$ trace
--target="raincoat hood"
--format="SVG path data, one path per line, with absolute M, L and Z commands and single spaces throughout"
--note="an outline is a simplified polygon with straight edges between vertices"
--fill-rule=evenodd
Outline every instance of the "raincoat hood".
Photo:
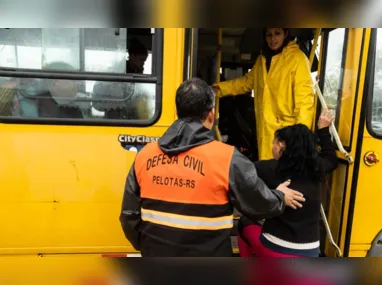
M 272 58 L 277 55 L 281 54 L 283 56 L 287 56 L 294 53 L 298 52 L 300 49 L 297 43 L 294 40 L 290 40 L 285 43 L 284 44 L 282 48 L 276 52 L 271 50 L 265 41 L 262 53 L 266 60 L 266 67 L 267 71 L 269 71 Z
M 296 52 L 297 51 L 301 49 L 295 40 L 291 40 L 283 46 L 279 51 L 275 52 L 270 49 L 266 43 L 264 45 L 262 52 L 263 56 L 267 58 L 271 58 L 276 55 L 279 54 L 284 54 L 284 55 Z
M 187 121 L 179 119 L 173 123 L 165 133 L 158 141 L 158 145 L 163 152 L 168 155 L 175 155 L 189 150 L 193 148 L 210 142 L 215 139 L 211 136 L 211 131 L 205 127 L 201 123 L 195 122 L 187 122 Z
M 291 41 L 284 47 L 282 52 L 286 54 L 293 53 L 300 50 L 300 48 L 296 41 Z

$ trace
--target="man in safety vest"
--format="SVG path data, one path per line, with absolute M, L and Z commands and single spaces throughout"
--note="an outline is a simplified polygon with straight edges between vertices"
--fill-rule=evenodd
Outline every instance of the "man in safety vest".
M 143 257 L 149 256 L 156 257 L 232 257 L 230 235 L 233 225 L 233 206 L 253 221 L 265 218 L 269 218 L 282 214 L 286 206 L 294 208 L 303 206 L 299 203 L 305 201 L 301 193 L 288 188 L 289 182 L 282 183 L 276 190 L 270 190 L 257 175 L 254 164 L 232 146 L 214 140 L 210 133 L 214 122 L 214 93 L 207 83 L 199 79 L 189 79 L 179 86 L 176 95 L 176 105 L 178 118 L 159 140 L 148 144 L 138 153 L 127 177 L 120 218 L 121 224 L 126 237 L 136 250 L 140 250 Z

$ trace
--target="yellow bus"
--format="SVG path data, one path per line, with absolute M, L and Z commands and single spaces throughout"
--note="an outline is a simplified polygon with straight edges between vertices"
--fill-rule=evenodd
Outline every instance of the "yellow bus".
M 0 29 L 0 221 L 1 225 L 0 256 L 8 258 L 6 262 L 48 257 L 99 256 L 138 254 L 125 239 L 118 220 L 126 175 L 137 151 L 147 142 L 157 139 L 176 118 L 174 97 L 176 88 L 186 78 L 199 76 L 211 84 L 220 79 L 220 74 L 226 79 L 237 77 L 247 72 L 252 66 L 261 46 L 261 31 L 257 29 L 188 29 L 178 28 L 58 29 Z M 378 176 L 382 169 L 377 156 L 382 152 L 382 84 L 382 29 L 339 28 L 327 29 L 291 29 L 309 58 L 312 50 L 312 76 L 320 79 L 319 86 L 329 107 L 336 115 L 335 125 L 344 148 L 355 161 L 350 162 L 339 150 L 340 166 L 323 187 L 323 204 L 334 241 L 341 250 L 336 250 L 329 241 L 324 227 L 322 241 L 322 254 L 326 256 L 356 256 L 381 255 L 382 223 L 379 219 L 382 181 Z M 251 158 L 256 157 L 256 146 L 251 136 L 254 130 L 245 124 L 251 116 L 251 109 L 242 109 L 255 93 L 232 102 L 232 112 L 227 112 L 227 104 L 221 103 L 219 123 L 222 138 L 240 148 Z M 149 51 L 142 74 L 126 73 L 129 41 L 133 38 L 138 39 Z M 118 110 L 119 116 L 109 116 L 110 112 Z M 232 136 L 232 129 L 241 130 Z

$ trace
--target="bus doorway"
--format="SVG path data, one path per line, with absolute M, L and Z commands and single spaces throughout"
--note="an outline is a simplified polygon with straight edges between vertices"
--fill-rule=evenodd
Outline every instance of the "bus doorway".
M 211 84 L 221 81 L 231 80 L 245 75 L 250 71 L 261 52 L 264 42 L 263 28 L 225 28 L 223 29 L 198 29 L 198 43 L 196 59 L 197 65 L 195 75 Z M 254 90 L 247 93 L 235 96 L 225 96 L 219 100 L 219 120 L 217 121 L 222 141 L 234 146 L 252 161 L 258 160 L 258 153 L 255 116 L 254 111 Z M 301 50 L 310 58 L 310 52 L 312 49 L 316 29 L 289 29 L 289 33 L 288 38 L 297 42 Z M 312 59 L 312 63 L 311 70 L 313 79 L 317 75 L 318 65 L 318 59 L 316 55 Z
M 250 71 L 261 52 L 264 42 L 263 29 L 227 29 L 198 29 L 198 35 L 197 39 L 198 45 L 196 59 L 197 57 L 196 76 L 206 81 L 211 85 L 217 82 L 229 80 L 241 77 Z M 219 133 L 215 137 L 226 143 L 234 146 L 244 155 L 252 161 L 257 161 L 259 157 L 258 153 L 256 119 L 255 120 L 254 91 L 234 96 L 226 96 L 220 99 L 217 103 L 218 120 L 217 121 Z M 290 38 L 296 41 L 303 52 L 310 58 L 310 53 L 313 48 L 316 29 L 290 29 Z M 312 77 L 316 78 L 318 67 L 318 56 L 314 53 L 311 59 L 311 67 Z M 238 252 L 236 240 L 237 232 L 235 228 L 232 234 L 234 252 Z M 237 213 L 236 217 L 237 221 L 241 213 Z M 319 50 L 316 45 L 315 50 Z

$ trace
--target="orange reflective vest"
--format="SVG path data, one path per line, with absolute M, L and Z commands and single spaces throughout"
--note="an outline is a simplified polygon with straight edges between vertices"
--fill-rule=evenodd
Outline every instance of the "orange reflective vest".
M 284 211 L 283 194 L 276 190 L 270 190 L 258 177 L 254 164 L 231 146 L 215 141 L 210 135 L 210 131 L 200 123 L 177 120 L 159 140 L 148 144 L 138 153 L 127 177 L 120 218 L 122 228 L 126 237 L 137 250 L 141 250 L 142 256 L 168 257 L 175 256 L 216 256 L 227 257 L 232 255 L 230 235 L 233 227 L 233 205 L 252 220 L 271 217 L 280 214 Z
M 148 145 L 146 151 L 137 157 L 135 164 L 135 171 L 141 190 L 142 206 L 141 211 L 143 220 L 154 224 L 167 226 L 180 229 L 197 230 L 219 230 L 232 228 L 233 224 L 232 208 L 229 203 L 228 194 L 228 177 L 230 162 L 233 151 L 233 147 L 214 141 L 180 154 L 170 157 L 161 151 L 157 142 Z

